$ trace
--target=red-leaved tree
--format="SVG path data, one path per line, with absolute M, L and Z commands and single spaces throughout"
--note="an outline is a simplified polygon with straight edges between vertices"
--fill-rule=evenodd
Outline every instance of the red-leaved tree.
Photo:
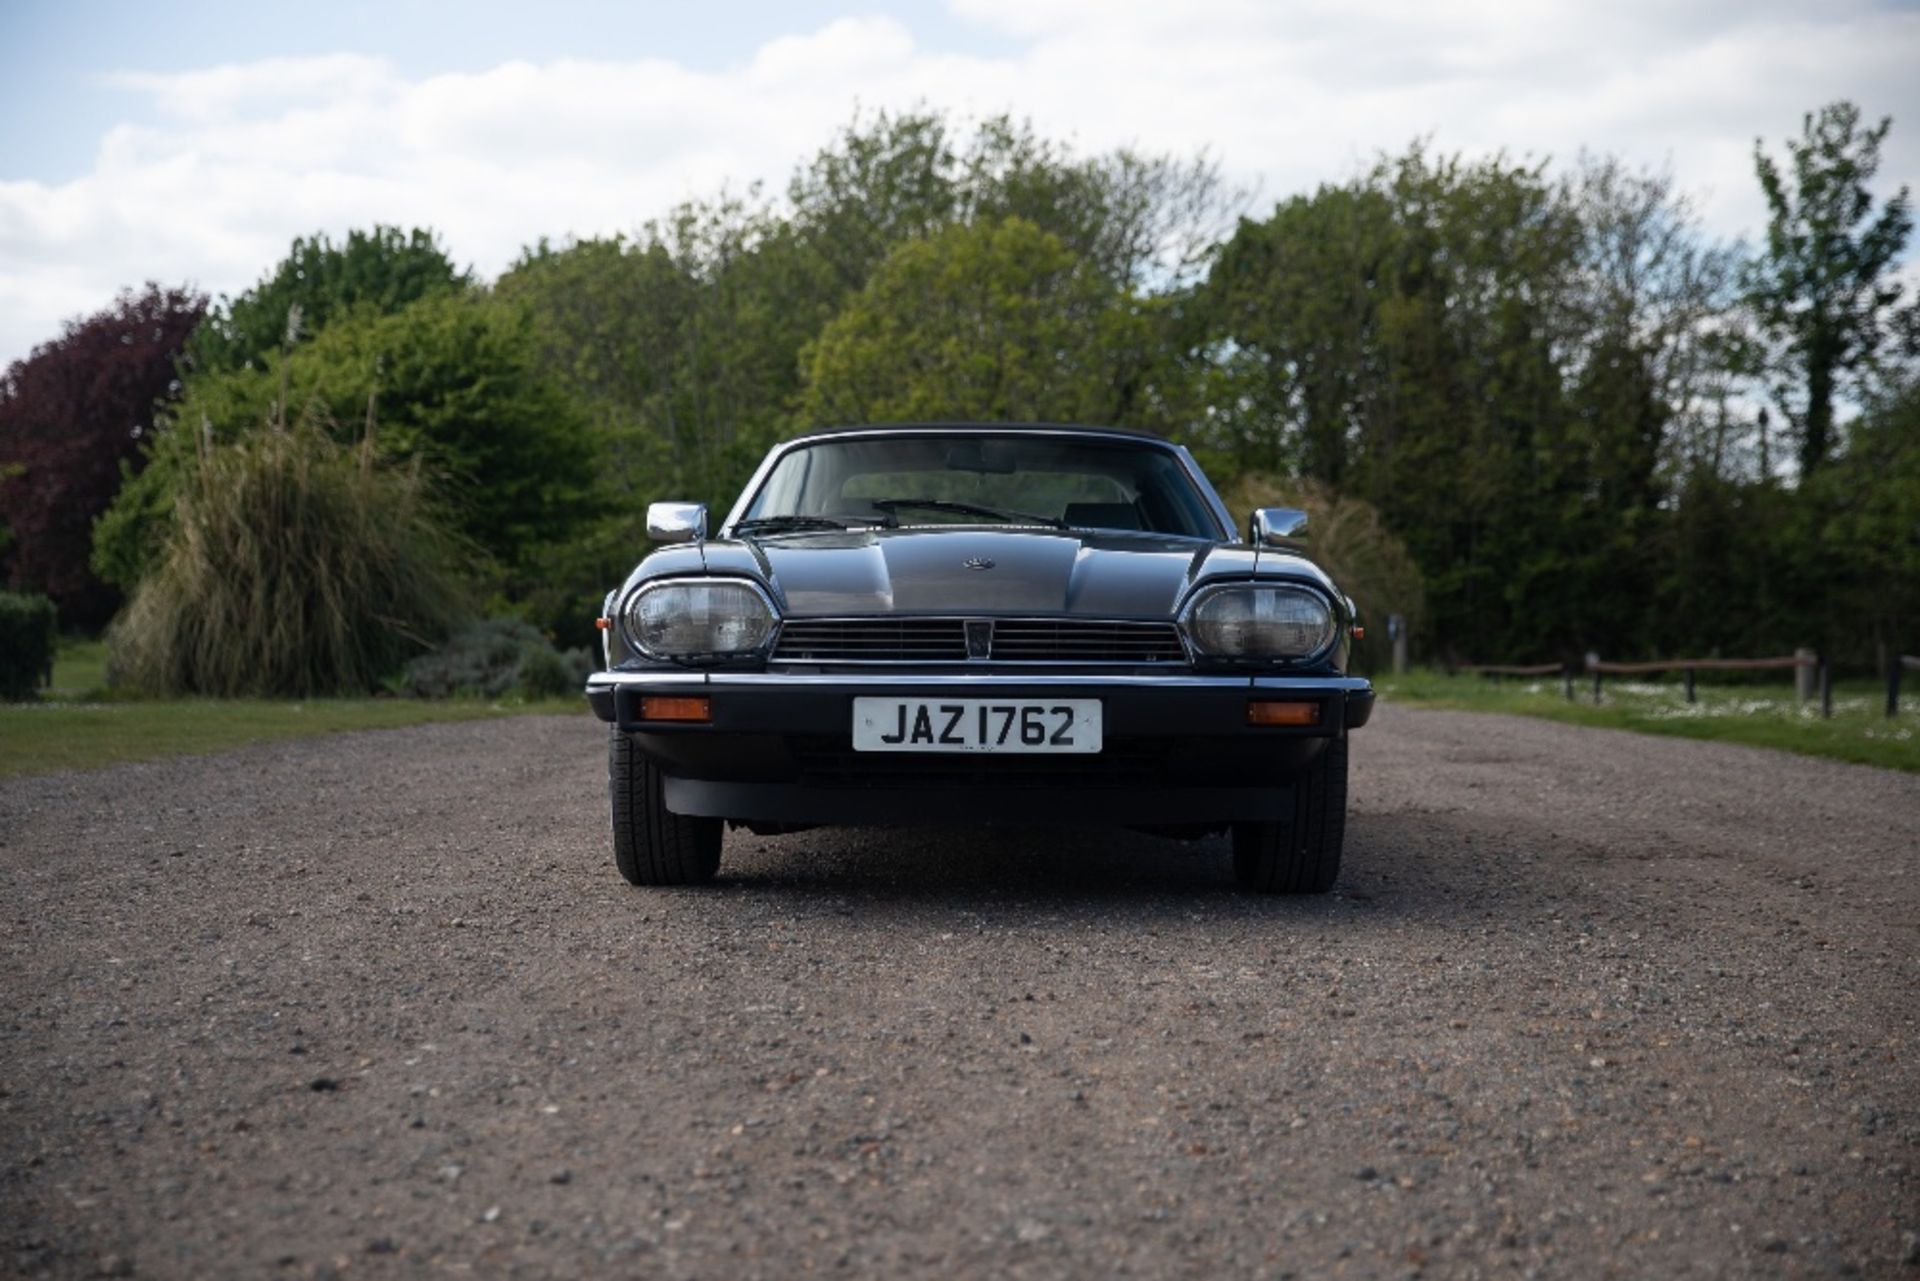
M 153 429 L 155 410 L 179 391 L 178 361 L 188 339 L 206 312 L 207 298 L 188 289 L 168 289 L 149 283 L 141 293 L 124 292 L 108 310 L 68 323 L 61 335 L 10 366 L 0 382 L 0 580 L 15 590 L 45 593 L 55 601 L 62 626 L 93 631 L 105 623 L 119 603 L 118 593 L 89 570 L 92 523 L 121 487 L 123 460 L 138 468 L 143 460 L 140 443 Z

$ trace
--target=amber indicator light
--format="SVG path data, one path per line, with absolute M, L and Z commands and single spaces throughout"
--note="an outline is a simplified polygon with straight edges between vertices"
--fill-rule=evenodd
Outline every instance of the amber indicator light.
M 645 720 L 691 722 L 708 722 L 710 718 L 710 701 L 708 697 L 650 696 L 641 698 L 641 718 Z
M 1317 702 L 1283 701 L 1249 701 L 1247 712 L 1248 724 L 1263 726 L 1314 726 L 1321 722 L 1321 704 Z
M 595 618 L 595 627 L 599 630 L 610 630 L 611 626 L 611 620 L 605 617 Z

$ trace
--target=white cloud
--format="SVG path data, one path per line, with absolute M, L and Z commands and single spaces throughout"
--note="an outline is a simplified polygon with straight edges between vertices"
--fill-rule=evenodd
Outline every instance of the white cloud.
M 185 73 L 162 75 L 137 72 L 113 72 L 103 78 L 106 86 L 149 94 L 160 112 L 191 121 L 212 122 L 244 112 L 254 113 L 303 102 L 322 106 L 343 98 L 363 98 L 393 94 L 403 87 L 384 60 L 360 55 L 346 54 L 303 58 L 278 57 L 242 65 L 227 65 Z
M 1266 5 L 1250 0 L 952 0 L 958 15 L 1002 35 L 1016 52 L 992 58 L 918 47 L 906 27 L 889 17 L 846 18 L 810 32 L 772 33 L 746 61 L 713 71 L 652 59 L 509 63 L 476 71 L 408 78 L 377 56 L 283 58 L 176 74 L 117 73 L 110 84 L 144 95 L 148 110 L 102 137 L 91 171 L 69 182 L 0 181 L 0 362 L 13 359 L 128 285 L 190 281 L 219 294 L 246 288 L 283 255 L 292 236 L 384 222 L 435 226 L 456 258 L 492 275 L 535 238 L 626 231 L 681 199 L 764 179 L 777 188 L 854 110 L 929 103 L 972 114 L 1009 110 L 1090 150 L 1123 144 L 1211 154 L 1268 200 L 1346 177 L 1376 153 L 1430 134 L 1439 149 L 1569 157 L 1583 146 L 1673 170 L 1720 234 L 1754 233 L 1763 216 L 1750 165 L 1756 135 L 1776 146 L 1807 110 L 1842 96 L 1897 119 L 1882 172 L 1888 187 L 1920 174 L 1920 12 L 1846 0 L 1815 7 L 1770 0 L 1515 5 L 1506 0 L 1440 5 L 1414 0 L 1358 6 L 1331 0 Z

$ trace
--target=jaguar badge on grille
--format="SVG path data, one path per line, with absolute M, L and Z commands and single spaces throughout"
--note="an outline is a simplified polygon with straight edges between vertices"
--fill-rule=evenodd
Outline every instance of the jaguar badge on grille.
M 965 631 L 968 659 L 974 661 L 982 661 L 991 658 L 994 625 L 991 619 L 985 620 L 965 620 Z
M 995 561 L 990 558 L 977 556 L 970 558 L 963 563 L 965 568 L 972 570 L 989 570 L 995 567 Z

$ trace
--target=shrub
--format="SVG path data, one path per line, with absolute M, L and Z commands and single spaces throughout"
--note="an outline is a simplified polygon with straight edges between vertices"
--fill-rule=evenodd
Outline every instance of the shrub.
M 404 692 L 420 697 L 476 696 L 493 698 L 518 690 L 529 697 L 557 697 L 580 692 L 592 663 L 585 650 L 557 651 L 537 629 L 518 619 L 493 618 L 461 628 L 443 646 L 408 663 L 400 684 Z
M 582 663 L 586 650 L 570 650 L 565 655 L 550 646 L 527 654 L 520 675 L 521 690 L 530 698 L 555 698 L 579 693 L 584 685 L 587 672 L 591 667 L 590 661 Z
M 259 430 L 231 445 L 202 444 L 180 478 L 174 518 L 158 558 L 108 635 L 116 677 L 147 693 L 309 697 L 369 692 L 413 655 L 435 643 L 468 613 L 463 574 L 465 548 L 439 523 L 418 472 L 381 465 L 369 445 L 342 447 L 315 423 Z
M 30 701 L 36 697 L 37 688 L 49 674 L 56 641 L 56 609 L 51 599 L 43 595 L 0 592 L 0 701 Z

